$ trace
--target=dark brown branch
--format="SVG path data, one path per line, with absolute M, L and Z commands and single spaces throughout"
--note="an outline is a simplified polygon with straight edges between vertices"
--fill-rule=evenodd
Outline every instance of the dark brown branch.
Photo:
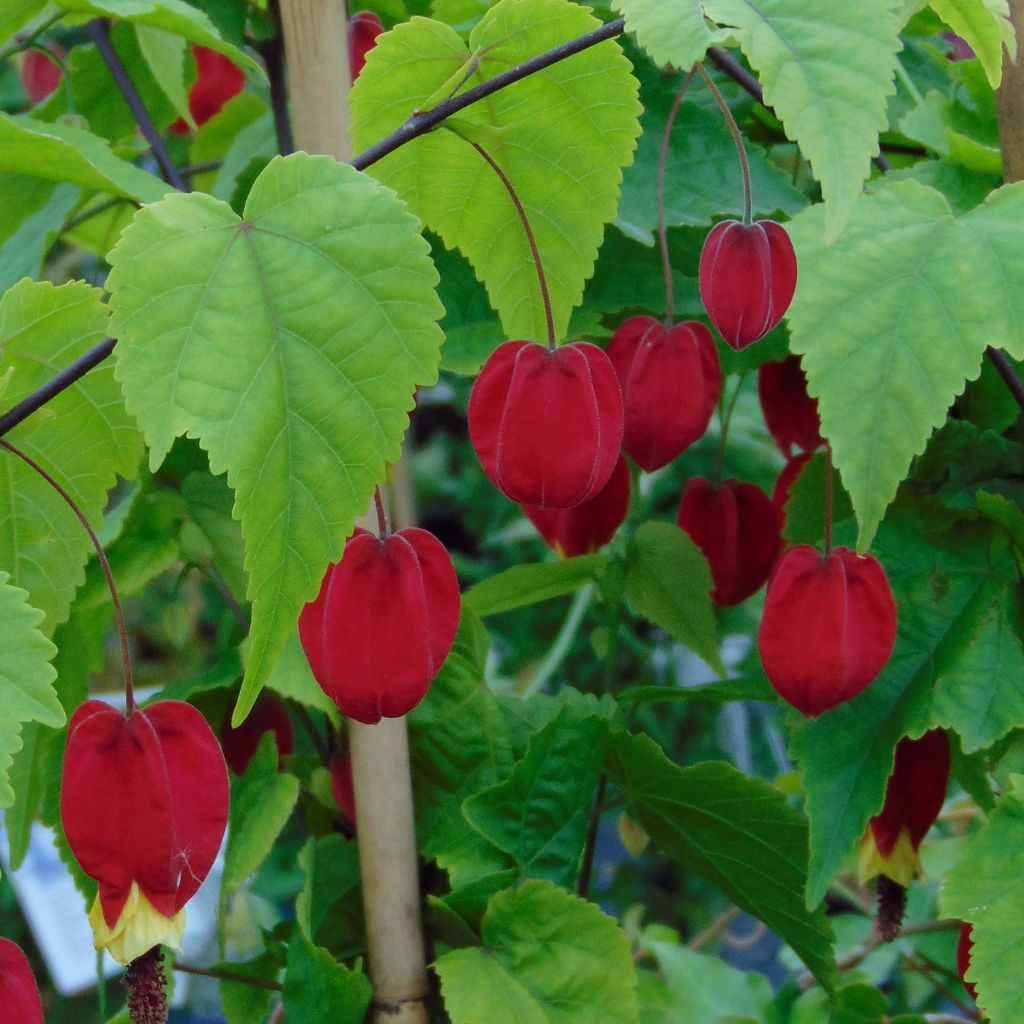
M 87 31 L 112 75 L 118 88 L 130 109 L 143 135 L 149 144 L 165 181 L 179 191 L 188 191 L 184 181 L 171 160 L 163 140 L 111 41 L 109 21 L 99 18 L 89 24 Z

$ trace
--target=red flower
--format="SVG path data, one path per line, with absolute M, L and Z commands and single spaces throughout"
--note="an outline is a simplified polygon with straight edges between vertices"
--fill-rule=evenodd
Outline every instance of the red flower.
M 90 913 L 97 949 L 106 948 L 119 962 L 129 963 L 157 944 L 178 945 L 184 925 L 184 906 L 202 884 L 218 853 L 228 817 L 229 788 L 226 766 L 217 739 L 201 714 L 193 706 L 177 701 L 160 702 L 126 716 L 102 701 L 90 700 L 79 707 L 71 719 L 61 785 L 61 815 L 69 846 L 85 872 L 99 884 L 99 895 Z
M 298 622 L 302 645 L 317 682 L 345 715 L 366 724 L 406 714 L 421 701 L 452 646 L 460 617 L 460 596 L 455 572 L 445 547 L 431 534 L 419 528 L 407 528 L 382 539 L 359 528 L 346 543 L 341 561 L 328 567 L 317 599 L 304 607 Z
M 348 24 L 348 41 L 350 76 L 353 83 L 364 66 L 367 54 L 376 44 L 377 37 L 384 32 L 383 22 L 375 12 L 361 11 L 354 15 Z
M 44 1024 L 40 994 L 28 960 L 17 944 L 7 938 L 0 938 L 0 1019 L 7 1024 Z
M 225 104 L 243 89 L 245 82 L 244 72 L 227 57 L 206 47 L 195 45 L 193 49 L 197 70 L 197 76 L 189 92 L 188 101 L 189 111 L 196 125 L 201 126 L 217 114 Z M 189 134 L 190 129 L 184 118 L 180 118 L 169 127 L 171 132 L 183 136 Z
M 860 693 L 878 676 L 892 652 L 897 628 L 896 607 L 884 569 L 872 556 L 858 556 L 851 550 L 838 546 L 828 556 L 808 545 L 798 545 L 781 554 L 769 579 L 758 639 L 760 656 L 766 675 L 779 696 L 808 716 L 815 717 Z
M 504 495 L 517 503 L 544 508 L 570 508 L 595 496 L 608 482 L 620 453 L 623 433 L 623 397 L 615 370 L 604 351 L 590 343 L 572 343 L 553 351 L 533 342 L 509 341 L 497 348 L 486 362 L 472 390 L 468 408 L 469 429 L 473 446 L 485 473 Z
M 718 486 L 701 477 L 689 480 L 683 495 L 677 518 L 678 525 L 687 532 L 708 560 L 714 585 L 712 599 L 721 606 L 737 605 L 759 590 L 767 580 L 782 544 L 779 513 L 766 494 L 753 484 L 730 479 Z
M 797 276 L 796 256 L 788 234 L 780 224 L 769 220 L 746 224 L 733 220 L 719 222 L 711 231 L 702 249 L 699 268 L 699 283 L 702 300 L 709 317 L 729 345 L 738 350 L 755 342 L 779 323 L 789 306 L 795 291 Z
M 625 518 L 628 509 L 631 487 L 630 474 L 624 458 L 620 456 L 607 485 L 593 497 L 570 509 L 540 509 L 529 506 L 522 506 L 523 511 L 540 533 L 546 544 L 561 556 L 566 557 L 592 553 L 610 541 Z
M 813 456 L 802 452 L 788 459 L 776 479 L 772 494 L 772 501 L 785 522 L 786 512 L 786 506 L 789 500 L 791 488 L 795 484 L 803 469 Z
M 859 876 L 861 884 L 878 875 L 884 875 L 904 887 L 909 886 L 919 865 L 918 850 L 925 836 L 938 817 L 945 799 L 950 772 L 950 749 L 946 733 L 941 729 L 933 729 L 915 741 L 904 737 L 897 745 L 892 773 L 887 783 L 882 813 L 871 819 L 861 845 Z
M 244 774 L 264 734 L 273 730 L 280 758 L 286 756 L 293 751 L 293 731 L 286 707 L 279 698 L 265 691 L 259 697 L 243 723 L 237 728 L 231 727 L 231 713 L 225 717 L 220 734 L 221 744 L 227 764 L 236 775 Z
M 23 87 L 33 107 L 42 102 L 58 88 L 63 75 L 61 66 L 40 50 L 34 48 L 26 51 L 21 64 L 21 76 Z M 67 55 L 59 45 L 53 44 L 45 48 L 61 60 Z
M 336 754 L 331 760 L 330 769 L 332 792 L 336 802 L 343 815 L 352 823 L 356 824 L 356 811 L 352 762 L 350 754 Z
M 758 380 L 759 397 L 767 427 L 784 455 L 791 459 L 794 447 L 809 454 L 824 444 L 820 431 L 817 400 L 808 395 L 806 379 L 798 356 L 789 356 L 784 361 L 764 363 L 759 369 Z
M 710 331 L 702 324 L 695 322 L 682 323 L 670 328 L 648 315 L 628 318 L 616 331 L 607 349 L 623 389 L 625 416 L 623 447 L 640 467 L 648 471 L 656 470 L 676 458 L 705 433 L 718 400 L 721 382 L 718 354 Z

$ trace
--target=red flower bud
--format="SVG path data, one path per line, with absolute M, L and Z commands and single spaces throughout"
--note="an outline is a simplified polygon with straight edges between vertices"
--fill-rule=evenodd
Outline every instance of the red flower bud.
M 698 322 L 687 322 L 669 328 L 651 316 L 628 318 L 616 331 L 607 349 L 623 389 L 625 416 L 623 447 L 641 468 L 651 472 L 665 465 L 684 451 L 704 434 L 718 400 L 721 381 L 718 354 L 710 331 Z
M 808 545 L 797 545 L 781 555 L 769 579 L 758 641 L 762 664 L 772 686 L 782 698 L 808 716 L 815 717 L 858 694 L 874 680 L 889 659 L 896 637 L 897 615 L 891 590 L 883 568 L 872 556 L 860 556 L 840 546 L 827 555 Z
M 21 77 L 23 86 L 32 106 L 39 104 L 57 89 L 63 75 L 60 65 L 38 49 L 26 50 L 21 65 Z M 66 56 L 65 52 L 59 45 L 53 44 L 46 49 L 61 59 Z
M 958 972 L 963 983 L 972 1000 L 977 1003 L 977 991 L 975 985 L 967 980 L 966 975 L 968 970 L 971 966 L 973 945 L 972 932 L 972 924 L 963 921 L 960 926 L 958 943 L 956 956 Z
M 806 378 L 802 370 L 799 356 L 789 356 L 784 361 L 764 363 L 759 369 L 758 382 L 759 397 L 767 427 L 784 455 L 790 459 L 794 446 L 809 454 L 824 444 L 820 431 L 817 400 L 808 395 Z
M 81 867 L 100 887 L 90 915 L 98 949 L 107 948 L 115 959 L 127 964 L 159 943 L 178 945 L 184 924 L 183 908 L 202 883 L 216 858 L 227 822 L 229 795 L 227 770 L 217 739 L 201 714 L 189 704 L 167 700 L 125 715 L 102 701 L 91 700 L 78 707 L 70 723 L 61 787 L 61 814 L 67 840 Z
M 348 40 L 349 62 L 351 80 L 354 82 L 365 64 L 366 55 L 376 44 L 377 37 L 384 32 L 383 22 L 375 12 L 361 11 L 353 15 L 348 24 Z
M 718 223 L 707 236 L 700 258 L 699 277 L 701 297 L 709 317 L 730 347 L 739 350 L 758 340 L 780 322 L 794 295 L 797 278 L 796 256 L 788 234 L 780 224 L 767 220 L 745 225 L 733 219 Z
M 17 944 L 7 938 L 0 938 L 0 1019 L 7 1024 L 44 1024 L 40 994 L 28 960 Z
M 406 714 L 422 700 L 452 646 L 460 617 L 460 596 L 455 572 L 445 547 L 431 534 L 419 528 L 407 528 L 382 539 L 360 528 L 347 540 L 341 561 L 328 567 L 317 599 L 304 607 L 299 620 L 300 639 L 316 681 L 346 716 L 367 724 Z
M 784 524 L 785 520 L 785 511 L 790 495 L 790 491 L 793 485 L 799 477 L 804 467 L 812 457 L 809 453 L 799 453 L 788 459 L 778 476 L 772 492 L 772 502 L 781 514 Z
M 608 482 L 620 453 L 623 433 L 623 397 L 615 370 L 604 351 L 590 343 L 573 343 L 552 351 L 541 345 L 524 341 L 508 341 L 493 352 L 483 367 L 470 395 L 468 417 L 471 440 L 484 472 L 504 495 L 517 503 L 544 508 L 570 508 L 596 495 Z
M 736 606 L 761 588 L 767 579 L 781 547 L 780 519 L 778 511 L 764 492 L 753 484 L 730 479 L 718 486 L 701 477 L 689 480 L 683 495 L 677 518 L 678 525 L 687 532 L 707 558 L 714 584 L 712 599 L 721 606 Z
M 877 875 L 884 875 L 905 887 L 909 886 L 919 864 L 917 853 L 923 839 L 940 814 L 946 794 L 950 771 L 950 750 L 946 732 L 935 728 L 916 740 L 902 738 L 896 748 L 893 771 L 887 783 L 882 812 L 870 820 L 862 845 L 859 872 L 861 884 Z
M 630 474 L 624 458 L 620 455 L 607 485 L 594 496 L 581 504 L 569 509 L 541 509 L 522 505 L 523 511 L 540 533 L 546 544 L 560 555 L 566 557 L 592 553 L 609 542 L 625 518 L 628 509 L 631 487 Z
M 350 754 L 337 754 L 331 759 L 330 768 L 332 791 L 336 802 L 343 815 L 352 823 L 356 824 L 356 812 L 352 763 Z
M 197 68 L 197 76 L 189 92 L 188 101 L 189 111 L 197 126 L 201 126 L 220 112 L 224 105 L 244 88 L 245 73 L 227 57 L 206 47 L 195 45 L 193 51 Z M 190 129 L 182 117 L 169 126 L 171 133 L 186 136 Z
M 259 697 L 243 723 L 237 728 L 231 727 L 231 713 L 225 717 L 220 734 L 221 744 L 227 764 L 236 775 L 244 774 L 264 734 L 273 730 L 280 758 L 286 756 L 293 751 L 293 731 L 286 707 L 279 698 L 265 691 Z

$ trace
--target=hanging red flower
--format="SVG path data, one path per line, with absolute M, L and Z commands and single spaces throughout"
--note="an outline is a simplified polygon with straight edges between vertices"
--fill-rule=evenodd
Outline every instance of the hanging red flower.
M 0 1019 L 7 1024 L 44 1024 L 40 995 L 37 984 L 26 956 L 17 944 L 7 938 L 0 938 Z
M 100 700 L 91 700 L 80 706 L 71 718 L 61 784 L 61 816 L 69 846 L 85 872 L 98 883 L 99 893 L 90 913 L 97 949 L 106 949 L 120 963 L 129 963 L 159 944 L 178 946 L 184 926 L 184 906 L 202 884 L 220 848 L 228 817 L 229 785 L 225 761 L 216 738 L 203 716 L 189 704 L 166 700 L 126 715 Z

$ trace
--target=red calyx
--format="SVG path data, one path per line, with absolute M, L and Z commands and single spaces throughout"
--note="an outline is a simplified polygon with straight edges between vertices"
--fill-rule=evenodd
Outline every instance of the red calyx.
M 607 485 L 593 497 L 571 509 L 541 509 L 522 505 L 523 512 L 535 526 L 547 545 L 560 555 L 567 557 L 592 553 L 609 542 L 625 518 L 628 508 L 631 489 L 630 474 L 624 458 L 620 455 Z
M 764 363 L 759 369 L 758 388 L 760 401 L 767 427 L 784 455 L 788 458 L 792 457 L 794 447 L 809 454 L 824 444 L 820 431 L 817 400 L 809 396 L 799 357 L 790 355 L 784 361 Z
M 347 540 L 341 561 L 328 567 L 317 599 L 304 607 L 299 619 L 300 638 L 316 681 L 346 716 L 367 724 L 406 714 L 422 700 L 452 646 L 461 613 L 457 577 L 446 549 L 430 532 L 417 528 L 407 528 L 381 539 L 360 528 Z
M 788 234 L 780 224 L 769 220 L 746 224 L 733 220 L 718 223 L 707 236 L 700 258 L 699 277 L 701 297 L 709 317 L 724 339 L 732 348 L 739 350 L 755 342 L 779 323 L 789 306 L 795 291 L 797 276 L 796 256 Z
M 85 872 L 99 883 L 99 899 L 107 926 L 114 927 L 135 882 L 144 897 L 163 916 L 172 919 L 199 888 L 216 858 L 228 819 L 229 787 L 224 757 L 212 731 L 198 710 L 180 701 L 163 701 L 125 715 L 102 701 L 89 700 L 77 709 L 70 722 L 61 786 L 61 816 L 70 848 Z
M 349 61 L 351 80 L 354 82 L 364 66 L 367 54 L 376 44 L 377 37 L 385 31 L 383 23 L 375 12 L 362 11 L 355 14 L 348 23 L 348 39 Z
M 812 546 L 798 545 L 782 554 L 769 579 L 758 641 L 762 664 L 772 686 L 780 696 L 807 716 L 815 717 L 856 695 L 873 681 L 890 658 L 896 635 L 897 613 L 885 570 L 872 556 L 857 556 L 853 551 L 839 546 L 826 556 Z
M 946 794 L 950 772 L 950 751 L 948 739 L 943 729 L 933 729 L 915 741 L 905 737 L 897 744 L 893 771 L 887 783 L 883 810 L 869 822 L 879 854 L 887 856 L 892 852 L 903 829 L 907 830 L 912 847 L 915 852 L 940 813 Z
M 966 921 L 960 925 L 956 959 L 958 972 L 962 981 L 972 1000 L 977 1003 L 977 991 L 975 985 L 967 980 L 966 975 L 971 965 L 971 957 L 973 948 L 972 931 L 972 925 Z
M 624 449 L 642 469 L 652 472 L 673 460 L 704 434 L 718 400 L 721 382 L 718 354 L 710 331 L 699 322 L 685 322 L 670 328 L 648 315 L 628 318 L 616 331 L 606 351 L 618 375 L 624 397 Z
M 231 713 L 225 717 L 220 734 L 221 744 L 227 764 L 236 775 L 244 774 L 264 734 L 273 730 L 280 758 L 289 755 L 293 749 L 293 730 L 287 710 L 283 702 L 276 695 L 264 692 L 258 699 L 243 723 L 237 728 L 231 727 Z
M 689 480 L 683 495 L 677 517 L 677 524 L 687 532 L 708 560 L 714 585 L 712 600 L 720 606 L 736 606 L 757 591 L 767 580 L 782 544 L 779 513 L 766 494 L 753 484 L 730 479 L 717 486 L 702 477 Z
M 227 102 L 241 91 L 245 83 L 245 73 L 227 57 L 206 47 L 195 45 L 193 49 L 197 70 L 197 77 L 190 90 L 188 100 L 189 111 L 197 126 L 201 126 L 217 114 Z M 187 135 L 190 129 L 182 117 L 170 125 L 170 131 L 181 136 Z
M 0 1019 L 11 1024 L 44 1024 L 43 1014 L 39 990 L 27 958 L 18 945 L 9 939 L 0 938 Z
M 54 92 L 59 86 L 63 73 L 60 66 L 38 49 L 30 49 L 25 52 L 21 66 L 21 77 L 23 86 L 32 106 L 37 105 Z M 54 44 L 47 47 L 48 51 L 62 59 L 66 56 L 65 51 L 59 46 Z
M 331 760 L 330 769 L 332 792 L 336 802 L 343 815 L 352 823 L 356 824 L 356 811 L 353 774 L 351 755 L 347 754 L 336 754 Z
M 622 393 L 615 370 L 604 351 L 590 343 L 576 342 L 553 351 L 532 342 L 510 340 L 494 351 L 483 367 L 470 395 L 468 417 L 471 440 L 484 472 L 504 495 L 517 503 L 548 509 L 571 508 L 595 496 L 608 483 L 621 449 L 624 417 Z

